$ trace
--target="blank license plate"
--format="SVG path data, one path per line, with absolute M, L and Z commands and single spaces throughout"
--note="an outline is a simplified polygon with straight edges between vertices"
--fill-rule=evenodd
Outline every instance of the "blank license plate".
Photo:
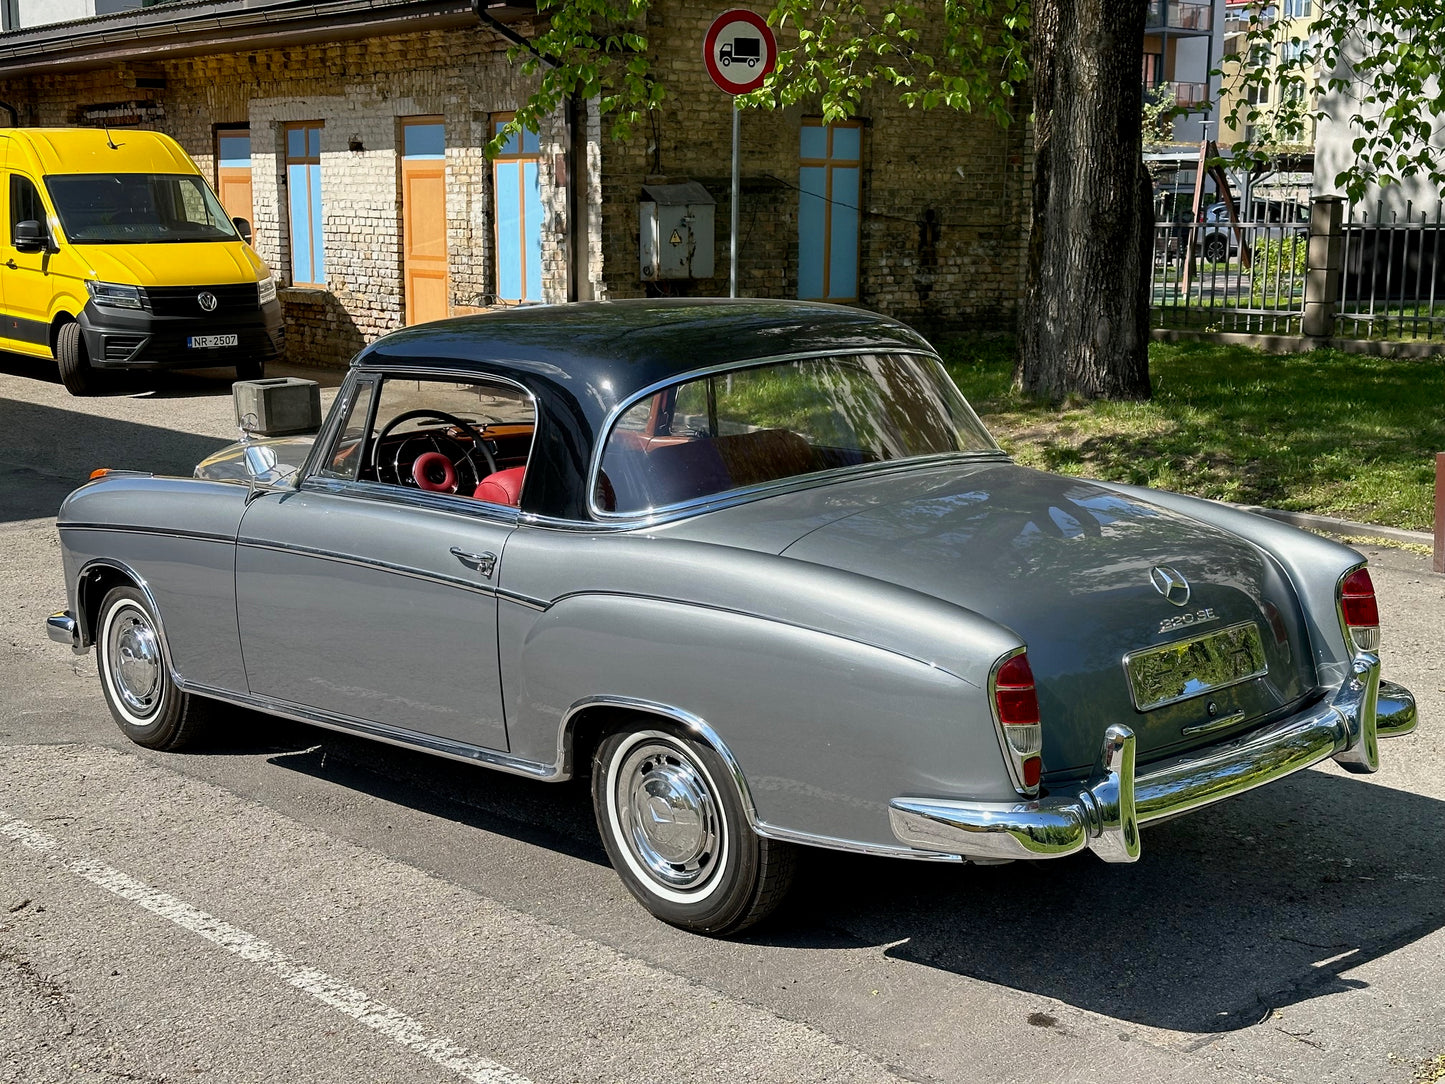
M 234 347 L 238 345 L 239 339 L 238 334 L 219 334 L 215 335 L 201 335 L 188 337 L 188 347 L 204 349 L 226 347 Z
M 1244 622 L 1206 635 L 1132 653 L 1123 659 L 1134 704 L 1138 711 L 1147 711 L 1265 675 L 1268 668 L 1258 628 L 1253 622 Z

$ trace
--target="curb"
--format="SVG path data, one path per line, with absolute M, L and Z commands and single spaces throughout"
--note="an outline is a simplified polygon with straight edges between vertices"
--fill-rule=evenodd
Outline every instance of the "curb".
M 1380 525 L 1367 524 L 1311 514 L 1286 511 L 1248 505 L 1233 505 L 1241 509 L 1311 531 L 1355 537 L 1379 538 L 1402 543 L 1433 547 L 1434 538 L 1432 533 L 1407 530 Z

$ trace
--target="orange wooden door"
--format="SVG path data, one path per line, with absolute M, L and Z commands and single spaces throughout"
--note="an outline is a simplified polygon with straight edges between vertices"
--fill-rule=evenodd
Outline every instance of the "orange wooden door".
M 445 187 L 446 181 L 443 128 L 439 121 L 408 121 L 403 123 L 403 153 L 401 164 L 403 216 L 403 269 L 406 323 L 413 324 L 444 318 L 449 315 L 449 290 Z

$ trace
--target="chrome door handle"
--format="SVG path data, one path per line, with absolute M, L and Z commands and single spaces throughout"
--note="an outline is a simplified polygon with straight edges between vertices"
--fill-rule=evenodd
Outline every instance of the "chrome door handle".
M 496 555 L 489 552 L 479 554 L 464 551 L 457 547 L 453 547 L 449 550 L 461 563 L 473 569 L 485 578 L 490 578 L 494 570 L 496 562 Z

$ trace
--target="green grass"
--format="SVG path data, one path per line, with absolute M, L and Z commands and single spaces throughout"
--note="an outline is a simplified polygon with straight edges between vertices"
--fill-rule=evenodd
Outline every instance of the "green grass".
M 1015 347 L 1009 340 L 969 338 L 943 342 L 942 350 L 951 373 L 1001 444 L 1021 463 L 1057 472 L 1164 488 L 1207 497 L 1415 530 L 1432 528 L 1435 453 L 1445 451 L 1445 360 L 1390 359 L 1328 351 L 1271 357 L 1246 348 L 1204 343 L 1152 344 L 1150 353 L 1154 398 L 1144 403 L 1084 402 L 1051 407 L 1022 398 L 1010 386 Z

